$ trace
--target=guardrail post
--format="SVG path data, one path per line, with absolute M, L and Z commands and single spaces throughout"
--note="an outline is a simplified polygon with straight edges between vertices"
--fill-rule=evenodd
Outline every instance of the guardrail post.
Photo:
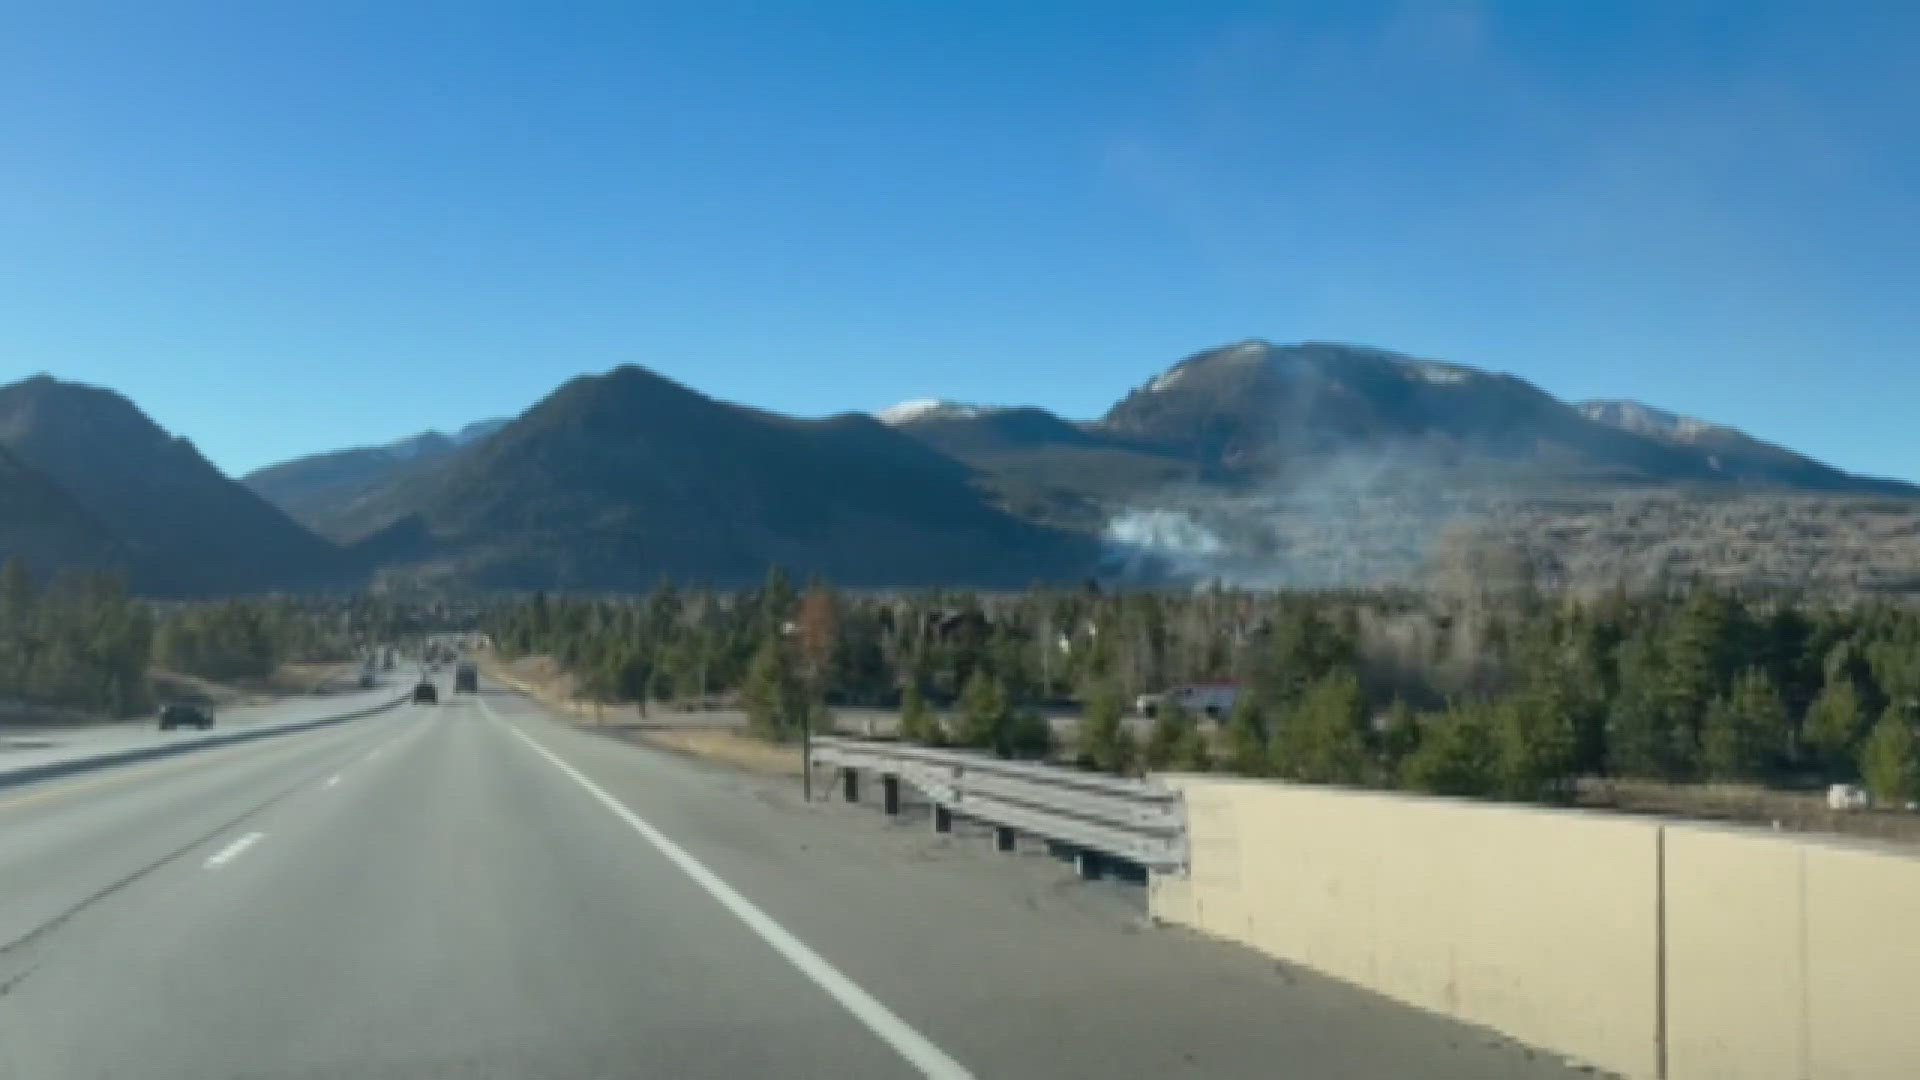
M 858 770 L 851 767 L 842 767 L 841 773 L 843 801 L 850 803 L 855 803 L 859 802 L 858 787 Z
M 952 815 L 951 810 L 936 803 L 932 808 L 932 828 L 935 833 L 950 833 L 952 829 Z
M 1075 854 L 1075 863 L 1078 876 L 1083 880 L 1099 880 L 1105 875 L 1104 857 L 1098 852 L 1086 849 L 1080 849 Z
M 994 829 L 995 837 L 995 850 L 1002 852 L 1011 852 L 1016 849 L 1017 841 L 1017 832 L 1011 827 L 999 826 Z
M 881 779 L 883 803 L 883 812 L 889 815 L 898 815 L 900 807 L 900 780 L 898 776 L 892 775 L 883 775 Z

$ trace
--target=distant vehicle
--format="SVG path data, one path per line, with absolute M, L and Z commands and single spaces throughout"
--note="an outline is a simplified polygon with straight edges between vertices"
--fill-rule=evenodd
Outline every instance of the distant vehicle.
M 455 692 L 477 693 L 477 666 L 470 662 L 461 662 L 456 669 L 454 684 Z
M 414 689 L 412 699 L 416 703 L 436 704 L 438 699 L 437 686 L 431 681 L 421 681 Z
M 164 731 L 179 727 L 194 727 L 204 730 L 213 727 L 213 719 L 210 713 L 194 705 L 183 703 L 173 703 L 165 706 L 159 713 L 159 729 Z
M 1178 704 L 1191 713 L 1218 719 L 1226 717 L 1231 712 L 1238 697 L 1239 687 L 1229 683 L 1203 683 L 1175 686 L 1162 693 L 1140 695 L 1136 701 L 1136 709 L 1141 716 L 1156 717 L 1162 706 L 1170 702 Z

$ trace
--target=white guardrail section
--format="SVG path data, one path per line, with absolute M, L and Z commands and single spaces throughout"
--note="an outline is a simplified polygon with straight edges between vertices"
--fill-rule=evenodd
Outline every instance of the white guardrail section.
M 810 765 L 839 768 L 848 799 L 857 798 L 857 778 L 861 771 L 879 775 L 886 786 L 885 809 L 897 813 L 898 799 L 892 785 L 902 781 L 921 792 L 935 807 L 935 829 L 945 831 L 947 814 L 956 814 L 1001 828 L 1001 848 L 1011 848 L 1009 829 L 1166 873 L 1185 871 L 1188 862 L 1186 816 L 1180 792 L 1156 779 L 1125 779 L 1043 764 L 1002 760 L 982 753 L 932 749 L 915 745 L 832 736 L 813 736 Z

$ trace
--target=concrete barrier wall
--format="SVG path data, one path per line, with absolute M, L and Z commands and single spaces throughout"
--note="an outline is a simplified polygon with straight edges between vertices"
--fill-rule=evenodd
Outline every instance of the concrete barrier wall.
M 1804 866 L 1805 882 L 1808 1075 L 1816 1080 L 1920 1076 L 1920 858 L 1911 852 L 1870 845 L 1808 844 Z
M 1191 874 L 1154 880 L 1151 901 L 1156 917 L 1232 939 L 1420 1006 L 1497 1029 L 1523 1041 L 1632 1077 L 1657 1075 L 1657 825 L 1651 821 L 1270 782 L 1206 777 L 1167 777 L 1185 791 L 1192 848 Z
M 1666 983 L 1669 1076 L 1796 1080 L 1806 1075 L 1805 1030 L 1803 843 L 1783 835 L 1707 826 L 1671 825 L 1666 831 Z
M 1150 898 L 1154 916 L 1247 944 L 1422 1007 L 1494 1028 L 1523 1041 L 1629 1077 L 1898 1078 L 1920 1077 L 1920 853 L 1901 848 L 1584 812 L 1495 805 L 1230 778 L 1170 776 L 1186 795 L 1193 860 L 1188 877 L 1155 877 Z
M 1920 868 L 1920 856 L 1910 850 L 1832 838 L 1795 837 L 1708 826 L 1676 824 L 1666 827 L 1667 983 L 1670 1076 L 1677 1078 L 1799 1078 L 1910 1077 L 1920 1075 Z

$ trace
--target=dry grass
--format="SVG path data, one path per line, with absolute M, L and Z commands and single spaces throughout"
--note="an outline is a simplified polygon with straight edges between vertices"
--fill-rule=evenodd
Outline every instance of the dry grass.
M 162 701 L 193 701 L 206 703 L 218 708 L 261 703 L 266 698 L 260 693 L 182 673 L 159 668 L 149 670 L 149 681 L 155 697 Z
M 509 663 L 503 663 L 489 656 L 483 658 L 482 664 L 488 676 L 536 699 L 549 708 L 566 713 L 588 723 L 619 722 L 632 716 L 632 710 L 584 700 L 576 696 L 576 683 L 572 676 L 564 672 L 552 658 L 544 656 L 525 657 Z
M 623 736 L 638 742 L 719 762 L 753 773 L 772 776 L 799 776 L 803 770 L 799 746 L 771 743 L 743 731 L 715 728 L 630 727 L 622 731 Z
M 582 725 L 602 728 L 623 739 L 676 752 L 689 754 L 761 775 L 798 776 L 802 770 L 799 747 L 770 743 L 745 731 L 746 717 L 736 710 L 681 711 L 652 708 L 643 721 L 636 706 L 613 706 L 574 697 L 575 683 L 550 657 L 535 656 L 504 663 L 489 659 L 483 662 L 489 676 L 535 698 L 548 707 L 575 717 Z
M 351 686 L 358 669 L 356 664 L 333 662 L 295 662 L 284 664 L 257 687 L 263 691 L 275 694 L 310 694 L 326 689 L 338 689 Z
M 1907 842 L 1920 842 L 1920 813 L 1900 810 L 1835 811 L 1827 807 L 1824 792 L 1783 791 L 1745 784 L 1676 784 L 1639 780 L 1582 780 L 1577 804 L 1583 806 L 1698 820 L 1740 823 L 1805 833 L 1823 833 Z

